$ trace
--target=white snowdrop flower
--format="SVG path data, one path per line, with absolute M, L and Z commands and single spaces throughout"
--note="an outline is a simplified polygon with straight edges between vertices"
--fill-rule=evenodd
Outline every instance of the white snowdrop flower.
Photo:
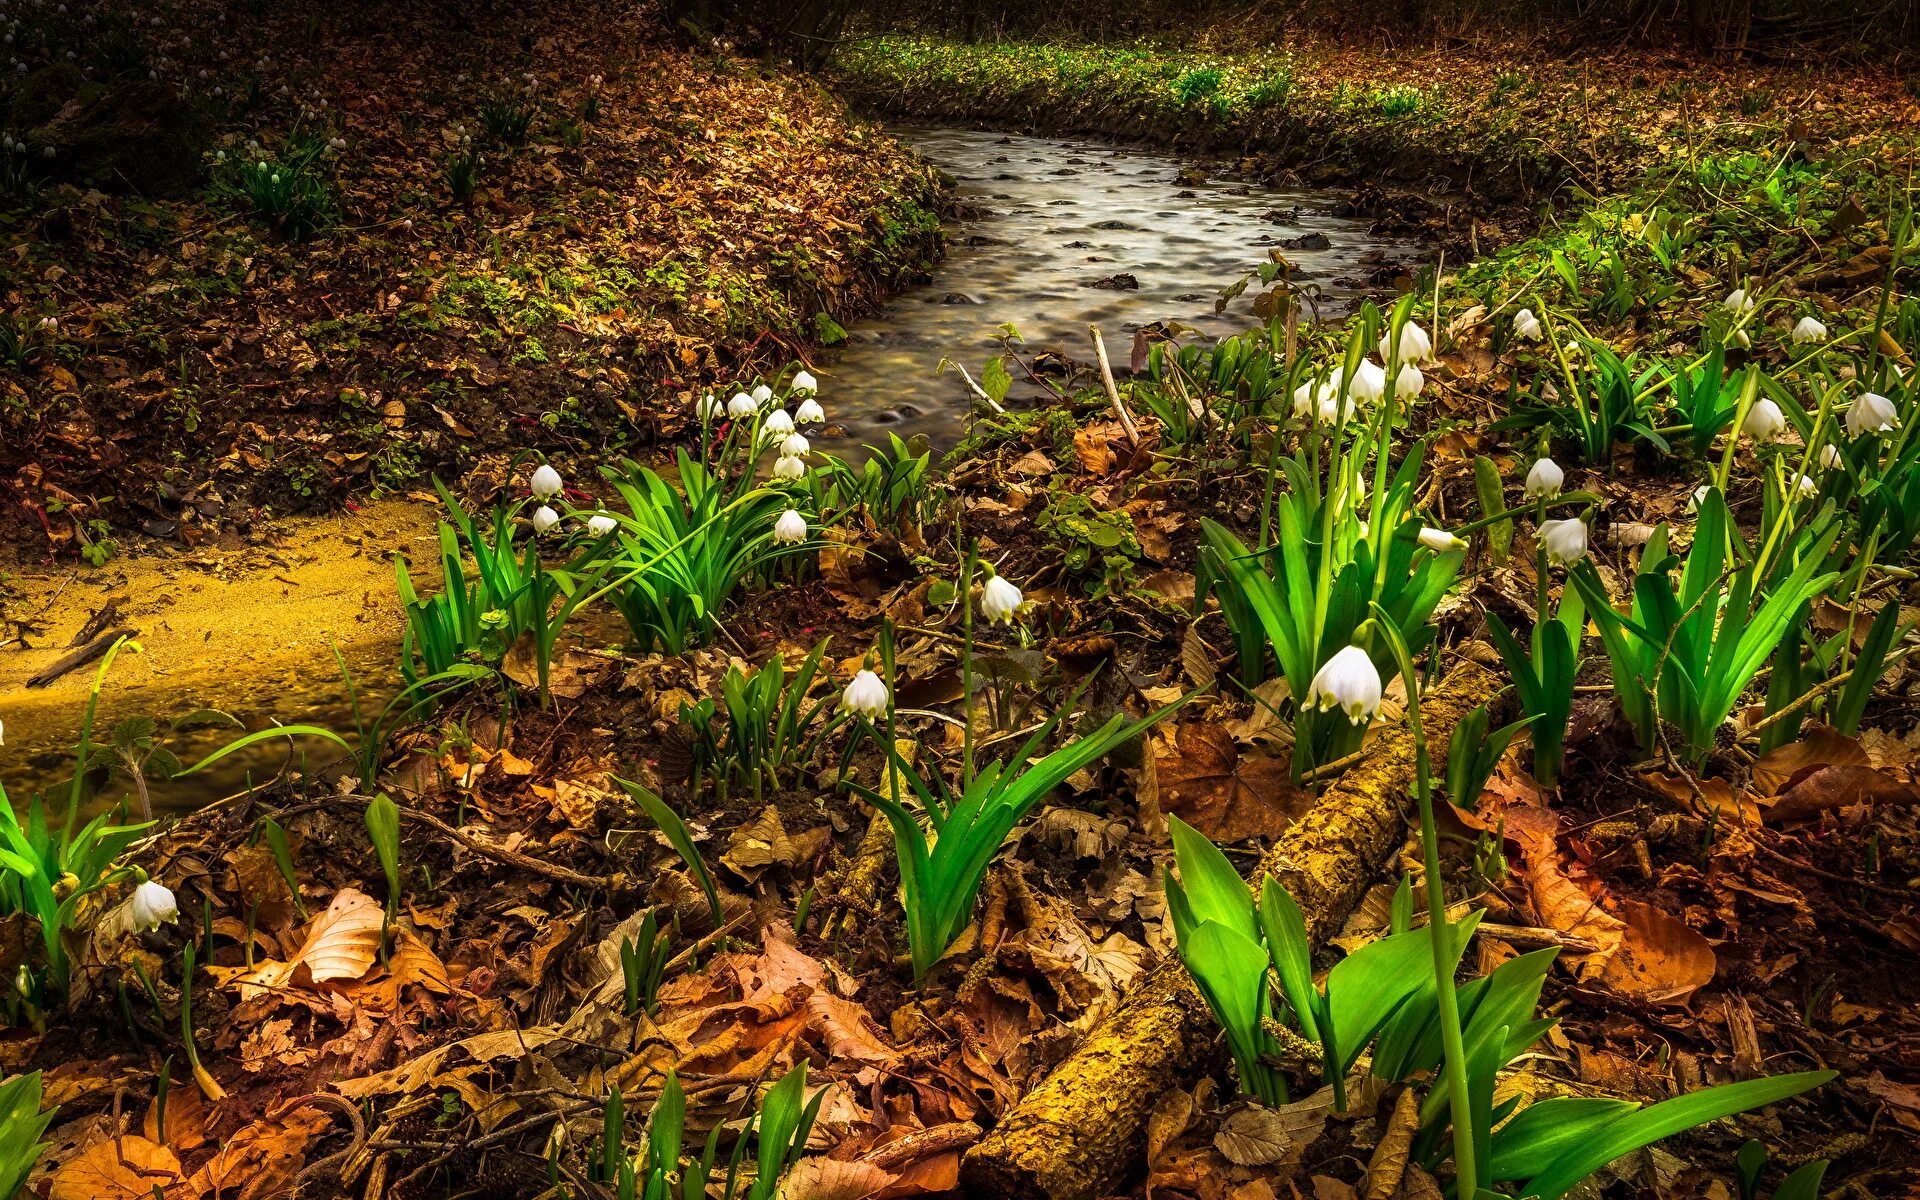
M 558 513 L 548 505 L 540 505 L 531 516 L 532 526 L 537 534 L 543 534 L 559 523 L 561 519 Z
M 1726 296 L 1722 302 L 1722 308 L 1738 316 L 1750 311 L 1754 307 L 1754 302 L 1744 287 L 1735 289 Z
M 773 469 L 773 475 L 776 479 L 786 482 L 796 481 L 804 477 L 806 473 L 805 463 L 799 458 L 783 455 L 776 459 Z
M 1576 518 L 1550 520 L 1543 522 L 1540 528 L 1540 536 L 1546 548 L 1549 563 L 1553 565 L 1569 565 L 1584 557 L 1588 551 L 1588 528 L 1585 522 Z
M 1342 423 L 1352 414 L 1353 402 L 1350 396 L 1344 399 L 1335 392 L 1322 395 L 1315 408 L 1315 420 L 1324 425 L 1334 425 Z
M 710 392 L 704 394 L 696 405 L 696 410 L 699 417 L 703 422 L 711 422 L 719 418 L 725 411 L 725 407 L 715 394 Z
M 795 423 L 791 415 L 783 409 L 776 409 L 766 417 L 762 427 L 765 434 L 771 437 L 783 437 L 794 431 Z
M 1846 464 L 1846 459 L 1836 446 L 1829 442 L 1821 447 L 1820 462 L 1822 467 L 1829 470 L 1843 468 Z
M 1742 424 L 1741 431 L 1750 439 L 1756 442 L 1771 442 L 1785 430 L 1787 423 L 1783 413 L 1777 403 L 1770 398 L 1762 397 L 1753 404 Z M 1849 426 L 1853 425 L 1851 409 L 1849 415 Z
M 1292 415 L 1305 420 L 1313 420 L 1316 410 L 1330 401 L 1338 394 L 1344 373 L 1344 367 L 1335 367 L 1325 380 L 1316 381 L 1310 378 L 1294 390 Z
M 757 405 L 764 405 L 772 399 L 773 395 L 771 388 L 763 383 L 752 389 L 751 396 Z
M 536 498 L 547 499 L 560 494 L 564 487 L 563 479 L 551 465 L 542 463 L 532 474 L 529 482 L 530 490 Z
M 1802 498 L 1807 498 L 1817 495 L 1819 489 L 1819 485 L 1816 480 L 1804 474 L 1795 474 L 1790 481 L 1795 492 Z
M 50 332 L 56 332 L 58 329 L 58 323 L 57 318 L 50 316 L 41 319 L 40 324 L 41 328 Z
M 1694 490 L 1689 499 L 1687 506 L 1688 510 L 1697 512 L 1706 499 L 1711 490 L 1711 485 L 1703 484 Z
M 171 890 L 156 881 L 148 880 L 137 887 L 131 899 L 131 914 L 135 928 L 141 931 L 153 931 L 164 923 L 178 923 L 178 908 L 175 895 Z
M 1348 386 L 1348 394 L 1355 399 L 1361 401 L 1377 401 L 1384 395 L 1386 383 L 1385 369 L 1369 360 L 1363 359 L 1357 368 L 1353 378 Z
M 803 369 L 796 373 L 791 382 L 789 388 L 790 393 L 796 395 L 811 395 L 817 392 L 818 386 L 816 378 L 809 372 Z
M 810 452 L 810 441 L 802 434 L 796 432 L 789 434 L 781 443 L 780 450 L 781 456 L 800 458 L 805 458 Z
M 1416 322 L 1409 320 L 1401 327 L 1398 340 L 1399 358 L 1402 362 L 1415 363 L 1428 361 L 1432 356 L 1432 340 L 1425 330 Z M 1393 338 L 1390 331 L 1383 334 L 1378 346 L 1380 355 L 1384 362 L 1392 359 Z
M 1542 323 L 1530 308 L 1521 308 L 1512 317 L 1512 328 L 1515 336 L 1528 341 L 1542 341 L 1545 335 Z
M 738 392 L 728 402 L 726 410 L 729 415 L 736 418 L 748 417 L 757 411 L 758 406 L 753 397 L 744 392 Z
M 1850 403 L 1846 413 L 1846 424 L 1849 434 L 1856 437 L 1864 434 L 1886 432 L 1897 428 L 1899 423 L 1897 409 L 1893 402 L 1886 397 L 1869 391 Z
M 1826 325 L 1811 315 L 1802 317 L 1793 327 L 1790 335 L 1792 343 L 1799 344 L 1821 342 L 1827 339 L 1828 329 Z
M 1395 396 L 1400 399 L 1410 399 L 1418 396 L 1424 387 L 1425 377 L 1418 367 L 1411 362 L 1405 362 L 1400 366 L 1395 379 Z
M 1735 331 L 1731 340 L 1732 344 L 1744 350 L 1751 349 L 1752 344 L 1750 335 L 1745 329 Z
M 801 402 L 795 411 L 794 416 L 796 423 L 803 424 L 815 424 L 824 423 L 827 418 L 823 408 L 816 399 L 809 397 Z
M 773 531 L 773 539 L 778 543 L 789 544 L 801 542 L 806 538 L 808 530 L 804 516 L 794 509 L 788 508 L 776 521 Z
M 844 690 L 839 706 L 842 711 L 849 711 L 869 719 L 875 719 L 885 715 L 889 701 L 889 695 L 885 683 L 873 671 L 864 669 L 857 673 Z
M 611 533 L 617 526 L 617 520 L 610 514 L 601 509 L 586 521 L 586 527 L 591 534 L 597 537 Z
M 1564 486 L 1564 471 L 1549 457 L 1542 457 L 1533 464 L 1525 479 L 1523 495 L 1526 500 L 1552 499 L 1559 496 Z
M 1419 544 L 1437 553 L 1443 553 L 1467 548 L 1468 542 L 1448 531 L 1433 527 L 1423 527 L 1417 535 Z
M 979 605 L 982 614 L 995 623 L 1010 621 L 1017 610 L 1023 602 L 1022 592 L 1017 586 L 998 574 L 986 580 Z
M 1352 724 L 1362 724 L 1372 717 L 1381 703 L 1383 687 L 1381 677 L 1366 652 L 1355 646 L 1347 646 L 1338 651 L 1313 677 L 1306 698 L 1306 706 L 1323 712 L 1337 709 L 1345 713 Z

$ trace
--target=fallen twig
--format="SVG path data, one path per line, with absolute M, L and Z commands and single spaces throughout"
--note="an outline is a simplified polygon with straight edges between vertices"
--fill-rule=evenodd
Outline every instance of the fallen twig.
M 1125 431 L 1129 443 L 1137 447 L 1139 440 L 1138 428 L 1133 417 L 1118 390 L 1101 333 L 1097 326 L 1090 325 L 1089 330 L 1093 339 L 1103 384 L 1113 408 Z

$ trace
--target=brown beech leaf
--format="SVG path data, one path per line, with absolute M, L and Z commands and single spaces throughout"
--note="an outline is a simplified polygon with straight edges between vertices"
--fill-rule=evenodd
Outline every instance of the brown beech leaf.
M 1869 766 L 1850 764 L 1822 765 L 1798 776 L 1785 792 L 1764 808 L 1764 819 L 1769 824 L 1775 825 L 1812 818 L 1826 812 L 1859 804 L 1892 805 L 1914 804 L 1920 797 L 1911 786 Z
M 1631 900 L 1621 901 L 1625 922 L 1623 941 L 1599 974 L 1600 981 L 1612 989 L 1655 1005 L 1680 1005 L 1713 979 L 1717 964 L 1715 952 L 1704 936 L 1657 907 Z
M 384 921 L 384 909 L 374 898 L 349 886 L 336 893 L 328 907 L 310 926 L 306 940 L 290 966 L 305 966 L 312 981 L 318 983 L 336 979 L 357 980 L 366 974 L 378 955 Z
M 1095 422 L 1077 430 L 1074 436 L 1075 452 L 1081 468 L 1089 474 L 1098 476 L 1107 474 L 1114 466 L 1116 458 L 1109 444 L 1113 437 L 1123 436 L 1123 432 L 1117 422 Z
M 1838 765 L 1870 765 L 1869 755 L 1858 739 L 1848 737 L 1829 726 L 1809 723 L 1798 740 L 1779 747 L 1761 756 L 1754 765 L 1751 777 L 1752 789 L 1758 797 L 1777 796 L 1786 791 L 1797 776 L 1825 766 Z
M 1292 783 L 1285 762 L 1262 754 L 1242 754 L 1227 729 L 1213 722 L 1189 722 L 1178 726 L 1175 751 L 1156 763 L 1162 809 L 1183 819 L 1214 841 L 1234 842 L 1251 837 L 1276 837 L 1311 799 Z
M 170 1149 L 139 1136 L 124 1136 L 99 1142 L 62 1166 L 52 1177 L 47 1200 L 152 1200 L 156 1186 L 168 1195 L 185 1194 L 179 1161 Z
M 1542 925 L 1597 943 L 1601 950 L 1596 954 L 1578 957 L 1576 975 L 1583 976 L 1616 951 L 1625 934 L 1625 923 L 1604 910 L 1588 892 L 1568 876 L 1560 864 L 1557 840 L 1558 818 L 1549 810 L 1517 803 L 1505 809 L 1507 834 L 1521 845 L 1524 864 L 1523 876 L 1528 884 L 1537 915 Z
M 821 1156 L 802 1158 L 781 1181 L 780 1194 L 783 1200 L 867 1200 L 886 1190 L 897 1178 L 895 1173 L 869 1163 L 837 1160 Z
M 829 1055 L 836 1059 L 848 1058 L 884 1065 L 897 1064 L 901 1058 L 900 1053 L 882 1040 L 866 1009 L 858 1003 L 817 991 L 808 998 L 807 1005 L 813 1020 L 809 1023 L 827 1039 Z

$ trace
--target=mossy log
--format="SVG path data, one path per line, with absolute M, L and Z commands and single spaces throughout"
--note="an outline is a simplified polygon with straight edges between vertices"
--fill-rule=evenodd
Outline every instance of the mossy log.
M 1021 1099 L 991 1133 L 968 1151 L 963 1159 L 963 1181 L 968 1195 L 1043 1200 L 1088 1200 L 1115 1192 L 1142 1167 L 1147 1117 L 1157 1099 L 1204 1063 L 1217 1036 L 1211 1016 L 1178 958 L 1168 958 L 1142 977 L 1122 1004 L 1047 1079 Z M 1254 871 L 1254 882 L 1272 874 L 1298 899 L 1316 947 L 1339 929 L 1405 836 L 1415 775 L 1412 734 L 1402 727 L 1380 737 L 1365 756 L 1332 785 L 1308 813 L 1286 830 Z M 1456 722 L 1499 690 L 1493 673 L 1468 661 L 1454 668 L 1423 700 L 1424 723 L 1436 770 L 1444 770 L 1445 747 Z

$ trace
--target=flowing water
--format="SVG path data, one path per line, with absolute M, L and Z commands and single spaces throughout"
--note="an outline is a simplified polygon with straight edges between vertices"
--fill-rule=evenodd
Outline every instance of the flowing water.
M 1094 142 L 1028 138 L 950 129 L 906 129 L 899 133 L 958 182 L 963 197 L 986 213 L 949 229 L 951 252 L 926 282 L 899 295 L 880 315 L 851 326 L 846 346 L 822 363 L 822 399 L 844 436 L 818 439 L 820 448 L 851 456 L 886 433 L 923 434 L 939 449 L 958 441 L 968 408 L 966 384 L 937 365 L 948 356 L 976 372 L 1000 348 L 993 335 L 1004 322 L 1018 327 L 1029 353 L 1052 345 L 1082 362 L 1091 357 L 1087 325 L 1100 324 L 1112 355 L 1124 364 L 1133 330 L 1152 321 L 1175 321 L 1208 336 L 1238 332 L 1255 323 L 1245 295 L 1215 315 L 1219 292 L 1278 249 L 1320 293 L 1323 314 L 1344 307 L 1398 246 L 1369 236 L 1363 221 L 1329 215 L 1333 194 L 1195 179 L 1172 157 Z M 24 681 L 60 657 L 89 618 L 117 596 L 121 625 L 138 629 L 143 652 L 120 657 L 103 696 L 100 731 L 127 717 L 171 718 L 205 706 L 225 710 L 251 730 L 275 723 L 313 723 L 348 732 L 353 712 L 333 654 L 341 650 L 372 709 L 393 692 L 400 623 L 390 561 L 405 550 L 423 575 L 433 566 L 433 511 L 426 505 L 386 501 L 365 511 L 288 524 L 274 545 L 188 552 L 14 577 L 4 616 L 32 623 L 34 650 L 0 649 L 0 778 L 16 801 L 66 780 L 93 667 L 73 671 L 46 688 L 28 689 Z M 157 805 L 199 805 L 273 773 L 290 761 L 282 742 L 155 790 Z M 234 730 L 208 730 L 173 743 L 188 762 L 223 743 Z
M 1370 235 L 1365 220 L 1330 215 L 1338 195 L 1324 191 L 1246 185 L 1230 179 L 1198 179 L 1166 154 L 1088 141 L 1035 138 L 956 129 L 904 128 L 894 132 L 957 181 L 961 198 L 987 214 L 949 228 L 949 254 L 926 282 L 902 292 L 879 315 L 852 325 L 844 348 L 824 362 L 822 400 L 845 439 L 818 439 L 820 448 L 845 455 L 861 444 L 924 433 L 937 449 L 958 442 L 968 409 L 968 388 L 957 372 L 938 370 L 943 357 L 959 362 L 978 380 L 983 363 L 1000 351 L 996 334 L 1004 322 L 1015 325 L 1025 342 L 1024 358 L 1048 346 L 1083 362 L 1093 358 L 1088 325 L 1100 325 L 1111 356 L 1124 366 L 1134 330 L 1152 321 L 1177 322 L 1211 338 L 1236 333 L 1259 323 L 1251 314 L 1253 286 L 1216 316 L 1215 303 L 1222 290 L 1278 251 L 1295 267 L 1293 278 L 1318 288 L 1321 315 L 1339 313 L 1367 288 L 1367 276 L 1407 246 Z

